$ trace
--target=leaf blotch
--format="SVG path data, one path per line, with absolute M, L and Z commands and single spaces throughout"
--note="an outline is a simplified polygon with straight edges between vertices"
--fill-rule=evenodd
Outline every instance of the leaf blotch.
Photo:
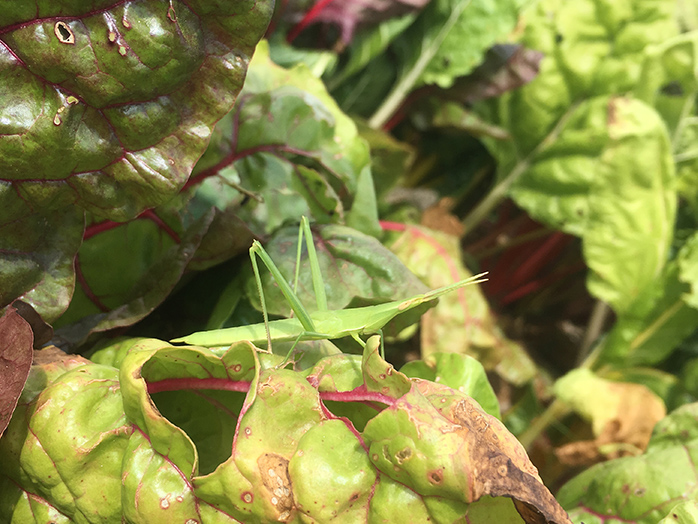
M 270 501 L 277 511 L 277 521 L 284 522 L 289 520 L 294 506 L 292 487 L 288 471 L 288 459 L 276 454 L 270 453 L 265 453 L 258 458 L 257 462 L 260 475 L 264 485 L 268 492 Z

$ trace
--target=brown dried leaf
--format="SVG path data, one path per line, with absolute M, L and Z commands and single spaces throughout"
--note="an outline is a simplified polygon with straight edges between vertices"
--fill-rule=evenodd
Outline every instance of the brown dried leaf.
M 30 324 L 13 308 L 9 308 L 0 319 L 0 436 L 4 432 L 12 416 L 27 379 L 32 364 L 33 344 L 34 337 Z
M 591 422 L 595 439 L 567 444 L 558 448 L 555 453 L 562 462 L 571 465 L 590 465 L 597 462 L 630 455 L 639 455 L 645 450 L 650 439 L 655 424 L 666 416 L 666 409 L 662 400 L 644 385 L 635 383 L 615 382 L 599 377 L 587 370 L 576 370 L 558 381 L 555 387 L 556 395 L 571 405 L 583 417 Z
M 464 232 L 464 228 L 458 218 L 451 213 L 455 205 L 455 200 L 451 197 L 444 197 L 435 204 L 424 211 L 421 218 L 421 225 L 428 228 L 446 233 L 459 238 L 463 236 Z

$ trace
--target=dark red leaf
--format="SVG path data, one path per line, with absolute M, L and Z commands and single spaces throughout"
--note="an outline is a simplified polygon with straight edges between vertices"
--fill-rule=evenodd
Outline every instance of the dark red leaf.
M 13 308 L 9 308 L 0 319 L 0 437 L 8 425 L 28 376 L 32 362 L 34 337 L 30 324 Z

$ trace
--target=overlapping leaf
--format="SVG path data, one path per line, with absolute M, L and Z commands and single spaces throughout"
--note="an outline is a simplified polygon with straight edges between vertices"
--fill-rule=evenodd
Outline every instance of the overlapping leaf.
M 57 4 L 39 11 L 19 5 L 3 9 L 0 19 L 0 98 L 3 102 L 0 139 L 1 207 L 0 223 L 5 223 L 31 211 L 44 211 L 75 204 L 102 217 L 120 220 L 132 218 L 145 208 L 160 204 L 173 196 L 186 181 L 194 165 L 207 146 L 213 124 L 230 109 L 244 79 L 247 62 L 271 15 L 271 3 L 242 1 L 217 4 L 204 1 L 191 3 L 142 0 L 128 4 L 74 5 Z M 16 206 L 18 194 L 24 207 Z
M 67 308 L 75 281 L 73 262 L 84 228 L 83 210 L 89 211 L 99 221 L 105 219 L 122 221 L 132 219 L 145 209 L 167 202 L 181 189 L 209 141 L 213 125 L 232 107 L 243 81 L 249 59 L 271 16 L 271 3 L 242 1 L 225 3 L 192 2 L 140 0 L 126 4 L 96 2 L 87 7 L 79 2 L 49 3 L 36 10 L 20 3 L 4 6 L 0 15 L 0 227 L 8 230 L 3 236 L 0 308 L 19 296 L 31 304 L 49 321 L 55 320 Z
M 673 235 L 677 195 L 674 163 L 665 114 L 654 108 L 656 85 L 646 87 L 646 62 L 657 46 L 677 36 L 672 1 L 659 1 L 643 7 L 633 2 L 617 2 L 602 8 L 592 2 L 565 3 L 553 0 L 543 2 L 529 13 L 521 42 L 528 47 L 545 53 L 540 74 L 533 82 L 491 104 L 490 122 L 508 130 L 512 140 L 486 142 L 498 161 L 499 184 L 465 223 L 469 228 L 482 218 L 493 203 L 508 193 L 536 219 L 583 238 L 584 255 L 590 270 L 588 285 L 592 293 L 612 306 L 618 316 L 637 308 L 663 272 Z M 643 92 L 640 100 L 624 94 L 631 91 Z M 626 343 L 622 353 L 632 352 Z
M 687 503 L 684 511 L 688 512 L 698 498 L 695 465 L 698 443 L 696 432 L 698 412 L 698 404 L 688 404 L 676 410 L 657 424 L 646 452 L 642 456 L 617 459 L 590 468 L 563 486 L 558 495 L 561 504 L 569 510 L 572 520 L 578 523 L 595 524 L 614 519 L 625 522 L 654 524 L 668 515 L 679 502 L 683 501 Z
M 441 298 L 438 305 L 426 313 L 422 320 L 421 336 L 423 357 L 427 358 L 436 352 L 447 352 L 465 354 L 476 358 L 485 365 L 486 369 L 495 371 L 506 380 L 516 384 L 522 384 L 532 379 L 536 372 L 535 364 L 520 346 L 507 338 L 495 324 L 487 303 L 480 290 L 474 287 L 457 290 Z M 457 237 L 424 228 L 410 227 L 390 247 L 411 270 L 424 279 L 429 286 L 436 288 L 471 276 L 460 260 L 460 247 Z
M 19 408 L 0 444 L 0 515 L 14 523 L 30 514 L 52 516 L 56 521 L 109 522 L 174 519 L 203 522 L 258 521 L 302 522 L 312 518 L 317 521 L 378 522 L 386 515 L 418 515 L 438 521 L 490 522 L 493 517 L 509 522 L 569 523 L 567 516 L 544 487 L 520 445 L 499 422 L 465 394 L 425 380 L 410 380 L 378 357 L 378 339 L 373 338 L 362 357 L 338 354 L 321 360 L 303 372 L 275 368 L 278 358 L 259 354 L 249 343 L 235 344 L 220 357 L 202 348 L 173 346 L 150 338 L 123 342 L 94 356 L 102 365 L 69 358 L 34 370 Z M 347 406 L 344 417 L 332 414 L 337 403 Z M 57 416 L 61 432 L 55 432 Z M 368 411 L 368 420 L 358 421 Z
M 217 194 L 234 193 L 234 189 L 220 187 L 225 184 L 244 189 L 244 193 L 235 193 L 241 198 L 252 195 L 253 199 L 235 213 L 260 234 L 272 232 L 287 221 L 297 221 L 300 215 L 311 215 L 318 222 L 344 223 L 369 234 L 377 235 L 379 231 L 368 147 L 357 131 L 356 126 L 339 108 L 320 81 L 303 64 L 287 70 L 272 63 L 269 57 L 267 43 L 261 43 L 257 50 L 239 102 L 234 110 L 217 127 L 210 147 L 195 170 L 193 180 L 203 180 L 195 198 L 220 207 L 225 204 Z

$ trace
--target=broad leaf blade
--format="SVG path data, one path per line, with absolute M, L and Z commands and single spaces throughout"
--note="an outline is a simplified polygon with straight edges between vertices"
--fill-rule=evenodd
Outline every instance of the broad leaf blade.
M 74 203 L 101 216 L 119 220 L 130 219 L 144 209 L 168 200 L 182 187 L 209 141 L 212 125 L 230 109 L 243 82 L 248 58 L 272 14 L 270 3 L 241 1 L 215 4 L 207 2 L 162 2 L 145 0 L 87 11 L 73 5 L 36 18 L 36 11 L 2 10 L 0 28 L 4 29 L 0 43 L 0 97 L 4 102 L 0 146 L 0 171 L 4 172 L 0 200 L 9 201 L 19 195 L 25 207 L 3 206 L 0 224 L 37 209 L 54 209 Z
M 33 355 L 33 334 L 30 326 L 14 308 L 9 308 L 0 319 L 0 437 L 3 434 L 11 418 L 30 371 Z

